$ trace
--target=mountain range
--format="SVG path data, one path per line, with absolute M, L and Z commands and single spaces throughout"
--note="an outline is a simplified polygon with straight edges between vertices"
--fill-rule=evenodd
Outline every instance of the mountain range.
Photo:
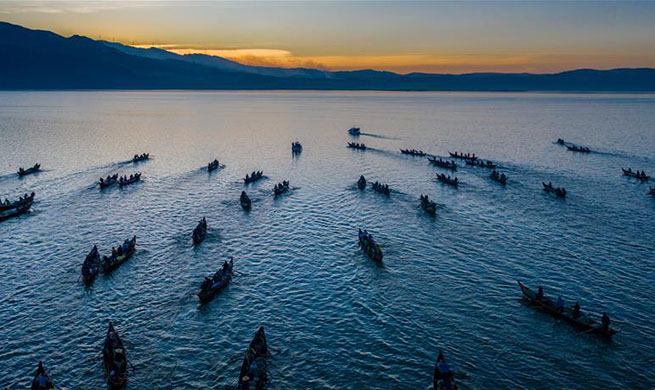
M 76 35 L 66 38 L 49 31 L 33 30 L 0 21 L 0 89 L 7 90 L 123 89 L 219 89 L 236 90 L 364 90 L 411 91 L 516 91 L 615 92 L 655 92 L 655 68 L 628 68 L 608 70 L 581 69 L 552 74 L 500 73 L 440 74 L 422 73 L 400 74 L 377 70 L 336 71 L 302 68 L 293 69 L 244 65 L 221 57 L 198 54 L 181 55 L 157 48 L 143 49 Z

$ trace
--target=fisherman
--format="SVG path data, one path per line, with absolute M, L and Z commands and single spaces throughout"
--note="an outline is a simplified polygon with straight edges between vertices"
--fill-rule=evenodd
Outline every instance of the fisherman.
M 610 317 L 608 316 L 606 312 L 603 312 L 601 321 L 602 323 L 602 328 L 604 332 L 608 332 L 609 331 L 609 327 L 611 323 Z
M 222 272 L 225 273 L 227 273 L 229 268 L 229 263 L 226 261 L 224 261 L 222 268 Z
M 576 319 L 581 316 L 580 310 L 580 306 L 578 302 L 576 302 L 573 308 L 572 316 L 575 320 Z
M 538 291 L 535 297 L 536 300 L 542 300 L 544 295 L 543 288 L 542 286 L 538 286 Z
M 563 313 L 564 308 L 565 304 L 564 300 L 560 297 L 559 295 L 555 306 L 555 310 L 559 313 Z

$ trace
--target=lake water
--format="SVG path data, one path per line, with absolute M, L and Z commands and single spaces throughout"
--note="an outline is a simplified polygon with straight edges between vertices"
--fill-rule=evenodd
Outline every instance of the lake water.
M 131 364 L 128 389 L 229 388 L 236 383 L 244 351 L 260 324 L 266 327 L 270 351 L 270 389 L 430 389 L 437 351 L 442 348 L 455 369 L 461 389 L 646 389 L 655 386 L 655 307 L 650 299 L 655 278 L 655 199 L 647 196 L 648 184 L 621 176 L 621 167 L 644 170 L 655 176 L 655 95 L 587 95 L 438 93 L 186 92 L 0 92 L 0 196 L 13 198 L 34 190 L 38 196 L 30 214 L 0 223 L 0 387 L 11 389 L 27 388 L 39 358 L 61 389 L 105 389 L 99 352 L 110 319 L 123 337 Z M 585 334 L 521 303 L 516 280 L 581 303 L 591 313 L 609 312 L 619 332 L 611 342 Z M 463 182 L 457 190 L 434 181 L 436 169 L 423 158 L 400 155 L 399 148 L 419 148 L 438 156 L 457 149 L 497 161 L 510 180 L 505 189 L 489 179 L 487 169 L 461 166 L 456 175 Z M 99 276 L 88 290 L 79 281 L 81 261 L 95 243 L 102 254 L 132 235 L 138 236 L 137 254 L 109 276 Z M 195 295 L 204 277 L 210 275 L 230 256 L 234 256 L 236 274 L 232 285 L 202 308 Z M 380 266 L 358 251 L 357 228 L 369 229 L 386 254 Z M 143 183 L 100 191 L 95 183 L 101 175 L 143 172 Z M 391 185 L 391 197 L 355 187 L 359 175 Z M 209 224 L 209 239 L 194 248 L 190 233 L 203 215 Z M 346 149 L 351 125 L 361 125 L 366 152 Z M 418 206 L 420 194 L 427 194 L 439 204 L 436 218 L 427 217 Z M 541 191 L 542 180 L 567 188 L 568 198 L 563 201 Z M 554 143 L 558 137 L 590 147 L 595 152 L 580 155 Z M 19 179 L 15 170 L 40 161 L 45 171 Z M 245 188 L 241 177 L 259 168 L 268 178 Z M 288 195 L 273 199 L 272 186 L 287 179 L 293 188 Z M 237 199 L 244 188 L 253 200 L 252 212 L 242 211 Z M 140 152 L 150 152 L 154 159 L 137 165 L 125 161 Z M 209 174 L 202 168 L 216 157 L 227 167 Z M 290 143 L 298 139 L 305 147 L 300 157 L 291 156 Z

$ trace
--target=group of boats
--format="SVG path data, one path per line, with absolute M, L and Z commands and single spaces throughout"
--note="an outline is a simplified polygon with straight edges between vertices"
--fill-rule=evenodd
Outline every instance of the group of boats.
M 362 143 L 348 142 L 348 148 L 360 150 L 365 150 L 367 149 L 366 145 Z
M 422 156 L 420 157 L 426 156 L 426 153 L 420 150 L 412 149 L 400 149 L 401 153 L 403 154 L 415 156 Z
M 38 172 L 39 172 L 41 167 L 40 163 L 36 163 L 35 165 L 29 168 L 25 169 L 22 167 L 19 168 L 17 172 L 18 176 L 20 177 Z
M 303 148 L 300 142 L 296 141 L 297 142 L 292 142 L 291 147 L 293 155 L 294 154 L 299 154 L 302 152 Z
M 365 230 L 359 229 L 359 245 L 363 252 L 371 259 L 378 262 L 382 261 L 383 257 L 382 251 L 379 245 L 375 241 L 372 235 Z
M 29 195 L 25 194 L 24 196 L 19 197 L 19 199 L 11 203 L 7 198 L 3 203 L 0 204 L 0 221 L 1 221 L 21 215 L 29 211 L 31 207 L 35 197 L 35 193 L 33 192 Z
M 129 259 L 135 252 L 136 240 L 136 235 L 131 239 L 127 239 L 120 245 L 115 248 L 113 246 L 112 249 L 111 256 L 103 256 L 101 260 L 97 246 L 94 246 L 90 252 L 86 257 L 83 263 L 81 271 L 82 281 L 87 285 L 91 284 L 95 278 L 101 271 L 106 274 L 107 274 L 119 267 L 123 263 Z
M 268 360 L 269 356 L 264 328 L 260 327 L 247 348 L 243 359 L 238 380 L 237 390 L 263 390 L 268 380 Z M 102 360 L 103 372 L 110 390 L 121 390 L 126 388 L 128 379 L 128 365 L 132 366 L 127 357 L 125 346 L 118 332 L 110 320 L 102 348 Z M 31 390 L 56 390 L 55 384 L 45 369 L 43 364 L 40 360 L 31 383 Z
M 565 198 L 567 194 L 566 190 L 565 188 L 557 187 L 553 186 L 551 182 L 547 184 L 542 182 L 543 188 L 545 192 L 554 194 L 558 197 L 561 198 Z

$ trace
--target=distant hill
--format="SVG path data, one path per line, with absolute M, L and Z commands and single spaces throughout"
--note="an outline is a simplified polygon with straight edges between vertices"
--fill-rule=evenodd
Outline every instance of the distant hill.
M 601 70 L 583 69 L 553 74 L 474 73 L 461 75 L 417 73 L 404 75 L 388 72 L 369 70 L 331 72 L 322 70 L 299 68 L 293 69 L 250 66 L 219 57 L 196 54 L 180 55 L 156 48 L 144 49 L 77 36 L 66 38 L 48 31 L 32 30 L 0 21 L 0 89 L 9 90 L 42 89 L 256 89 L 336 90 L 441 91 L 548 91 L 611 92 L 655 92 L 655 68 Z

